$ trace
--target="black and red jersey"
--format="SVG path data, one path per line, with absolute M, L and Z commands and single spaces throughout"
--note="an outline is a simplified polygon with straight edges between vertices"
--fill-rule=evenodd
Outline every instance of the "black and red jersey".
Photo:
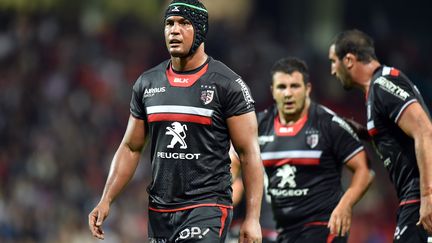
M 285 126 L 280 123 L 276 107 L 273 106 L 269 109 L 258 114 L 259 130 L 259 141 L 263 163 L 265 167 L 267 184 L 267 192 L 271 199 L 273 212 L 278 228 L 291 228 L 317 222 L 327 222 L 330 216 L 343 194 L 343 189 L 341 183 L 342 166 L 363 149 L 358 137 L 347 123 L 327 108 L 312 102 L 307 115 L 293 125 Z
M 131 113 L 134 117 L 144 120 L 147 125 L 147 130 L 150 136 L 151 146 L 152 181 L 148 188 L 150 209 L 164 212 L 200 206 L 226 206 L 231 207 L 231 180 L 229 151 L 230 145 L 230 139 L 226 121 L 229 117 L 254 111 L 254 102 L 251 96 L 249 89 L 239 76 L 219 61 L 209 58 L 207 63 L 193 72 L 179 74 L 172 70 L 169 59 L 141 75 L 133 86 L 133 93 L 131 103 Z
M 419 184 L 419 172 L 415 152 L 414 140 L 403 132 L 399 127 L 397 123 L 401 115 L 410 104 L 417 102 L 422 106 L 426 113 L 428 113 L 426 106 L 418 90 L 408 78 L 400 71 L 391 67 L 383 66 L 376 70 L 373 76 L 367 96 L 367 126 L 369 134 L 373 137 L 378 153 L 389 173 L 391 179 L 395 187 L 399 199 L 402 204 L 411 202 L 415 202 L 419 200 L 420 191 Z

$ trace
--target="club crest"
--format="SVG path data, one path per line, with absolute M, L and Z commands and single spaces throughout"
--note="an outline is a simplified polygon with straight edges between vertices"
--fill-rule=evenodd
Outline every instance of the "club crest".
M 200 98 L 203 104 L 206 105 L 212 102 L 212 101 L 214 97 L 214 90 L 202 90 L 201 93 L 201 98 Z
M 308 144 L 310 148 L 314 148 L 318 145 L 319 139 L 319 134 L 315 133 L 311 134 L 310 134 L 306 136 L 306 143 Z

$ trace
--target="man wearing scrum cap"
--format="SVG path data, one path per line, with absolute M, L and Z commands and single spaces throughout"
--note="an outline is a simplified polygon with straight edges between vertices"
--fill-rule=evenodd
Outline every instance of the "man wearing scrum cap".
M 240 158 L 246 194 L 247 215 L 241 229 L 240 242 L 261 242 L 261 231 L 259 223 L 259 216 L 263 184 L 263 172 L 257 140 L 257 127 L 253 101 L 248 87 L 238 75 L 222 63 L 208 56 L 203 49 L 208 27 L 208 12 L 204 5 L 197 0 L 173 0 L 166 10 L 164 34 L 167 48 L 171 58 L 142 74 L 133 86 L 129 122 L 123 139 L 112 161 L 110 172 L 100 201 L 89 215 L 89 226 L 93 235 L 101 240 L 105 237 L 101 225 L 108 215 L 110 205 L 134 174 L 146 140 L 151 141 L 152 182 L 147 189 L 149 196 L 149 216 L 148 229 L 150 242 L 224 242 L 232 217 L 231 180 L 229 150 L 231 140 Z

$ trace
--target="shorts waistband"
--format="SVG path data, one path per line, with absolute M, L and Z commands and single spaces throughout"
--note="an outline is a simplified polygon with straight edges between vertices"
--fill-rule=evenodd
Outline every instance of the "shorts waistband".
M 149 207 L 149 210 L 157 212 L 166 213 L 182 211 L 200 207 L 220 207 L 229 209 L 233 209 L 233 206 L 226 205 L 220 204 L 210 203 L 206 203 L 208 204 L 199 204 L 187 206 L 179 208 L 169 209 L 162 209 L 151 207 Z

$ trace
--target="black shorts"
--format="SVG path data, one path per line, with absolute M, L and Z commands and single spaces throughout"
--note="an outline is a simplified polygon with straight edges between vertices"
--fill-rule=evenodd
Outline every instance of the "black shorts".
M 419 219 L 419 214 L 420 206 L 419 202 L 416 203 L 406 204 L 399 207 L 397 215 L 397 226 L 394 234 L 394 238 L 393 243 L 421 243 L 432 242 L 432 237 L 428 237 L 426 230 L 424 230 L 422 226 L 417 226 L 416 224 Z
M 148 225 L 149 243 L 163 243 L 186 242 L 196 242 L 205 243 L 224 242 L 232 219 L 232 209 L 224 207 L 218 207 L 198 207 L 190 209 L 172 212 L 158 212 L 149 210 L 149 220 Z
M 287 230 L 282 230 L 279 234 L 277 240 L 278 243 L 338 243 L 346 243 L 348 239 L 347 235 L 343 237 L 338 237 L 335 235 L 330 234 L 330 230 L 327 227 L 327 222 L 317 222 L 315 223 L 309 224 L 299 228 Z

